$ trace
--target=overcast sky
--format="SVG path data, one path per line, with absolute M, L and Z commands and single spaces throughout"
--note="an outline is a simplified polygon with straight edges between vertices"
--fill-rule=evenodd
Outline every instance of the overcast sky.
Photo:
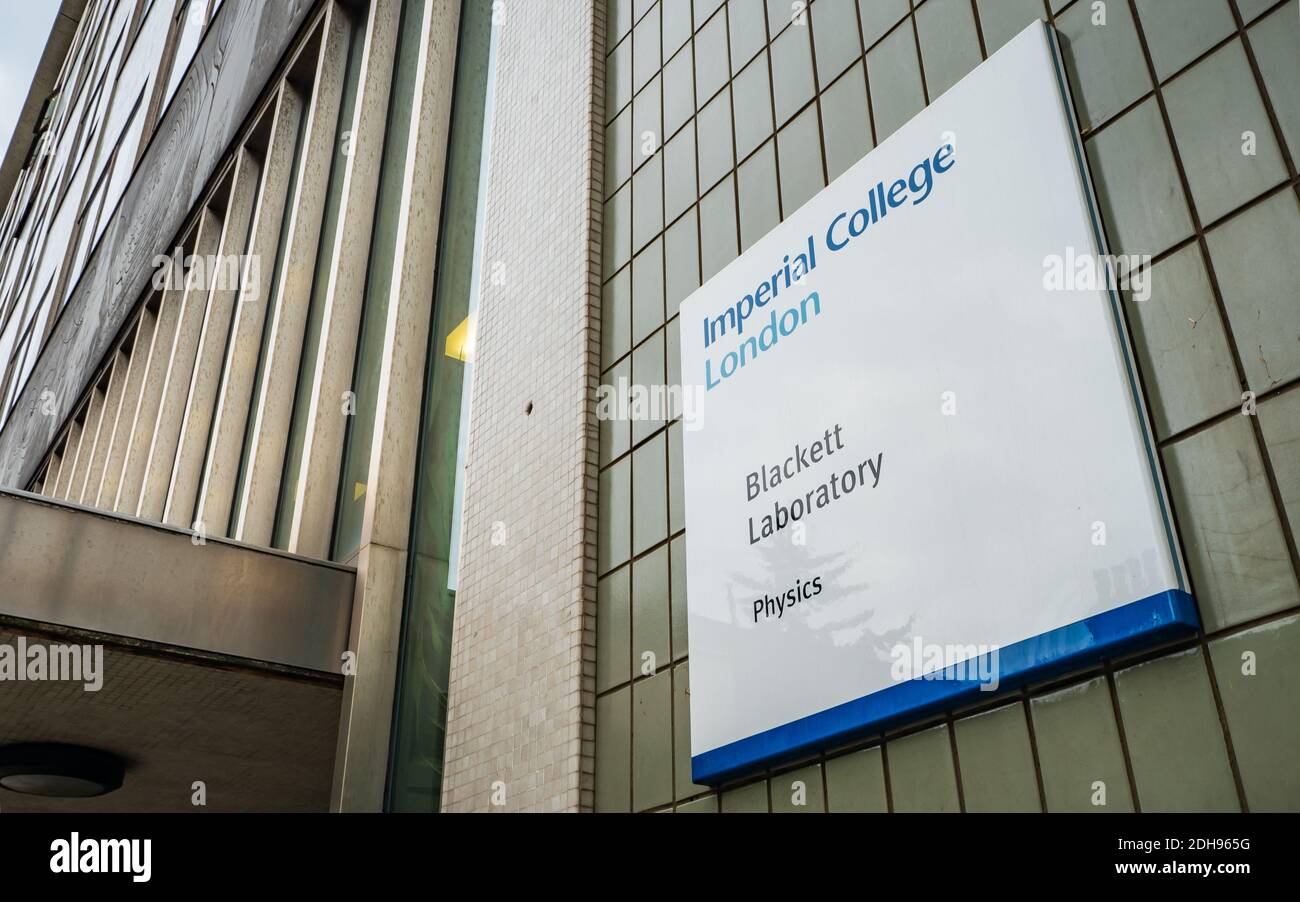
M 3 10 L 0 26 L 0 158 L 7 148 L 41 54 L 60 4 L 59 0 L 0 0 Z

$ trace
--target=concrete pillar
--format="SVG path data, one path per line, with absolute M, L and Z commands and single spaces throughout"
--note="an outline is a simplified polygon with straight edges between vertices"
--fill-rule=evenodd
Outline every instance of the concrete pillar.
M 233 499 L 258 360 L 261 352 L 263 326 L 272 278 L 302 112 L 302 100 L 289 83 L 282 84 L 277 97 L 253 223 L 248 262 L 244 270 L 235 322 L 226 351 L 224 367 L 195 516 L 196 522 L 216 534 L 225 534 Z M 254 281 L 248 277 L 256 260 L 262 277 Z
M 220 217 L 205 207 L 201 212 L 193 253 L 199 262 L 184 275 L 184 288 L 180 297 L 177 326 L 168 357 L 163 386 L 147 458 L 147 462 L 136 513 L 139 518 L 157 522 L 162 520 L 174 462 L 208 296 L 207 262 L 215 253 L 223 225 Z
M 101 481 L 110 443 L 112 431 L 124 388 L 129 363 L 120 349 L 113 352 L 113 361 L 109 376 L 103 411 L 97 427 L 90 465 L 76 500 L 82 504 L 93 505 Z
M 352 152 L 345 171 L 333 257 L 322 317 L 322 330 L 308 411 L 303 454 L 288 550 L 310 557 L 328 558 L 346 427 L 342 395 L 351 388 L 364 297 L 395 52 L 403 0 L 372 0 L 370 7 L 351 132 Z
M 382 809 L 402 611 L 421 400 L 434 282 L 437 242 L 461 0 L 427 0 L 420 28 L 421 39 L 403 181 L 402 201 L 393 264 L 395 275 L 388 304 L 360 549 L 357 558 L 358 574 L 349 647 L 356 655 L 356 674 L 345 679 L 331 808 L 340 811 L 372 811 Z
M 261 167 L 253 155 L 244 147 L 238 151 L 217 257 L 222 274 L 208 295 L 191 379 L 163 519 L 167 524 L 189 529 L 196 502 L 209 439 L 233 312 L 237 304 L 241 280 L 229 280 L 228 268 L 234 260 L 241 273 Z
M 87 404 L 81 439 L 72 474 L 65 496 L 67 500 L 79 503 L 86 479 L 89 473 L 95 444 L 105 407 L 106 389 L 96 381 L 91 387 L 91 396 Z
M 146 306 L 141 313 L 137 324 L 122 346 L 128 355 L 127 374 L 120 400 L 113 412 L 113 424 L 102 477 L 91 506 L 102 509 L 112 509 L 117 495 L 131 433 L 134 412 L 139 398 L 157 315 Z
M 173 342 L 179 322 L 184 293 L 184 286 L 163 288 L 159 302 L 156 323 L 145 359 L 141 388 L 134 413 L 120 481 L 113 509 L 121 514 L 136 515 L 155 426 L 162 399 L 165 380 Z
M 82 424 L 74 421 L 69 430 L 63 453 L 63 463 L 53 497 L 60 499 L 67 499 L 80 446 L 82 434 Z
M 62 463 L 62 455 L 56 452 L 52 457 L 45 476 L 41 489 L 41 494 L 47 497 L 53 496 L 57 483 Z
M 323 213 L 336 146 L 339 113 L 346 71 L 352 23 L 337 2 L 328 4 L 312 94 L 309 102 L 298 173 L 291 205 L 287 245 L 276 296 L 271 300 L 271 330 L 259 393 L 253 413 L 252 438 L 234 538 L 263 547 L 271 544 L 289 434 L 291 429 L 295 395 L 319 247 Z

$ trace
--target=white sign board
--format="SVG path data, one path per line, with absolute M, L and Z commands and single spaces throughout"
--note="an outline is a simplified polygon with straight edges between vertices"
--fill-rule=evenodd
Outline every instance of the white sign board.
M 1195 627 L 1120 316 L 1120 294 L 1087 278 L 1086 266 L 1105 252 L 1054 40 L 1041 22 L 1026 30 L 699 289 L 680 308 L 682 380 L 703 393 L 697 418 L 684 429 L 693 779 L 713 783 L 936 710 Z

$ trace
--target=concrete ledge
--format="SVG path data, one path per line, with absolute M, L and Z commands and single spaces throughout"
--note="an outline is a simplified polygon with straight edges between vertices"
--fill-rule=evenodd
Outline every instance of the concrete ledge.
M 54 624 L 221 655 L 328 673 L 339 673 L 349 631 L 356 574 L 349 568 L 212 538 L 199 545 L 191 532 L 92 510 L 22 492 L 0 491 L 0 615 Z

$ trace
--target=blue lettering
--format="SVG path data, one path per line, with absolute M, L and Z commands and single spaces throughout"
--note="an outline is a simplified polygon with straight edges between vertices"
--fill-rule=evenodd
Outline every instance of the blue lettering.
M 834 251 L 838 251 L 850 244 L 848 239 L 837 243 L 834 239 L 834 234 L 836 225 L 848 217 L 848 213 L 840 213 L 832 222 L 827 233 L 827 245 L 830 250 Z
M 952 160 L 955 154 L 955 149 L 952 144 L 946 144 L 936 152 L 934 159 L 934 169 L 936 173 L 943 174 L 950 170 L 956 161 L 948 162 L 944 165 L 946 161 Z

